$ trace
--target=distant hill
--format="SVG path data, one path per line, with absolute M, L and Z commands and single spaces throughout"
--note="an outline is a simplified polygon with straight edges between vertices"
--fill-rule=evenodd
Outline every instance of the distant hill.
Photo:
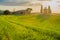
M 3 10 L 0 10 L 0 15 L 4 14 L 3 13 Z

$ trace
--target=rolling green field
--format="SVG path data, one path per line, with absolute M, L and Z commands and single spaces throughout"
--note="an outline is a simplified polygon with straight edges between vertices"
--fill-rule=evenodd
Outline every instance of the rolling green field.
M 60 40 L 60 15 L 55 15 L 47 16 L 39 15 L 35 15 L 31 14 L 33 15 L 1 15 L 0 18 L 0 40 Z

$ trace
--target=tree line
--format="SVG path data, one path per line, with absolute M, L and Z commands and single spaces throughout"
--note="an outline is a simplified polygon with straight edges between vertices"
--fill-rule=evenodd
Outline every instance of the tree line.
M 17 14 L 15 15 L 20 14 L 30 14 L 32 10 L 32 8 L 28 8 L 24 10 L 12 11 L 14 12 L 12 12 L 8 10 L 1 11 L 3 12 L 3 15 L 10 15 L 14 14 L 12 15 Z
M 3 13 L 3 15 L 13 15 L 11 14 L 15 15 L 26 14 L 30 14 L 32 10 L 32 8 L 28 8 L 24 10 L 12 11 L 14 12 L 12 12 L 8 10 L 4 10 Z M 41 5 L 40 14 L 46 15 L 50 15 L 52 12 L 50 7 L 49 5 L 47 9 L 47 7 L 43 8 L 43 5 Z M 1 13 L 1 12 L 0 11 L 0 13 Z

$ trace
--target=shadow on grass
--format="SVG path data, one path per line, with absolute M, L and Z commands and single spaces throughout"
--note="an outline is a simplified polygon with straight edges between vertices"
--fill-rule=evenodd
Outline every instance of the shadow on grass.
M 46 15 L 42 14 L 40 15 L 38 15 L 37 18 L 38 20 L 39 18 L 40 22 L 44 22 L 44 21 L 49 19 L 50 15 Z

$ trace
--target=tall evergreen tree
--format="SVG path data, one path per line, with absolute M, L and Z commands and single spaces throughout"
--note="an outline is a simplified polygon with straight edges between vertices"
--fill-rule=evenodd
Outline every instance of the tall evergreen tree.
M 51 9 L 49 5 L 48 8 L 48 13 L 51 14 Z
M 48 12 L 46 6 L 44 9 L 44 14 L 48 14 L 46 13 Z
M 40 11 L 42 15 L 43 12 L 43 5 L 41 5 L 41 10 Z

